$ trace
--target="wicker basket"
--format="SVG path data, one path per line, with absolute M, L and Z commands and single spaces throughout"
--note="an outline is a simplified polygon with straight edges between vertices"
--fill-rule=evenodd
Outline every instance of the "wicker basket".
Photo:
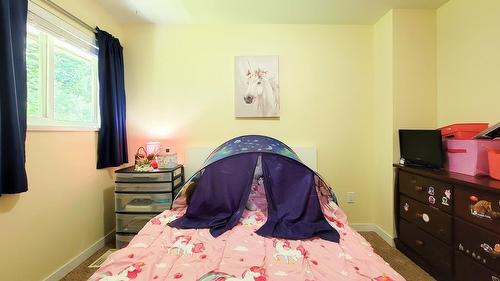
M 142 147 L 139 147 L 135 155 L 135 168 L 133 168 L 137 171 L 141 171 L 146 172 L 154 170 L 151 166 L 151 161 L 154 160 L 149 158 L 148 156 L 145 148 L 141 146 Z

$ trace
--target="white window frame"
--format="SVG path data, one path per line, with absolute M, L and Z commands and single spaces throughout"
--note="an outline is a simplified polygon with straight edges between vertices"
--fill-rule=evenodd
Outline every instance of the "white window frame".
M 98 131 L 100 126 L 98 68 L 97 51 L 94 35 L 87 34 L 73 26 L 56 15 L 30 1 L 29 4 L 28 29 L 28 36 L 35 36 L 29 31 L 34 28 L 39 29 L 40 33 L 38 34 L 40 46 L 41 84 L 42 117 L 28 116 L 28 131 Z M 64 50 L 89 60 L 92 64 L 92 76 L 94 80 L 92 84 L 92 94 L 93 114 L 92 121 L 87 122 L 81 121 L 68 121 L 56 120 L 54 117 L 54 76 L 55 71 L 53 57 L 54 59 L 54 47 L 61 46 Z

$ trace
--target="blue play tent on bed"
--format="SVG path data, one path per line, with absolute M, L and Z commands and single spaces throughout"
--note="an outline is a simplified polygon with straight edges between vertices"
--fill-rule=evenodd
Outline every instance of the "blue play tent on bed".
M 301 162 L 296 153 L 289 147 L 283 143 L 271 137 L 256 135 L 248 135 L 234 138 L 226 142 L 213 151 L 204 163 L 202 167 L 182 189 L 192 188 L 192 191 L 186 192 L 181 190 L 180 194 L 189 194 L 187 210 L 183 216 L 168 225 L 181 229 L 192 228 L 210 228 L 210 233 L 216 237 L 231 229 L 239 222 L 249 196 L 255 171 L 258 161 L 261 163 L 268 208 L 267 222 L 255 232 L 262 236 L 299 240 L 316 237 L 335 242 L 339 242 L 339 234 L 327 221 L 322 211 L 316 186 L 319 182 L 324 183 L 319 175 Z M 330 190 L 332 200 L 336 203 L 335 195 Z

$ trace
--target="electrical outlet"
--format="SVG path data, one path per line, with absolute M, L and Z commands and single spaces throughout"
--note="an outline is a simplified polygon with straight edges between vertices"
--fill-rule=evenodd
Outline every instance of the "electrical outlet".
M 355 203 L 355 192 L 347 192 L 346 196 L 347 194 L 346 199 L 347 203 Z

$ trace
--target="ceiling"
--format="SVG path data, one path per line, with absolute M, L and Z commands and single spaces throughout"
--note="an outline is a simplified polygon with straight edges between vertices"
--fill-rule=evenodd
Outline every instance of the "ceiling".
M 311 24 L 372 24 L 389 10 L 394 8 L 407 9 L 436 9 L 449 0 L 98 0 L 108 11 L 123 22 L 138 22 L 184 24 Z

